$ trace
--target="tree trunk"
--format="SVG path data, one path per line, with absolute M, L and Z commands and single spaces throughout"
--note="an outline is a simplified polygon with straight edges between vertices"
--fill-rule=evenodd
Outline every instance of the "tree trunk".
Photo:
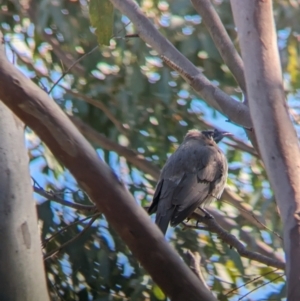
M 289 116 L 285 99 L 274 21 L 272 10 L 272 1 L 231 0 L 233 13 L 238 32 L 242 55 L 244 63 L 250 111 L 260 151 L 270 182 L 275 194 L 284 228 L 284 246 L 286 257 L 286 271 L 288 287 L 288 301 L 300 300 L 300 288 L 299 284 L 300 274 L 300 176 L 300 155 L 299 142 Z
M 7 301 L 45 301 L 49 300 L 46 283 L 39 236 L 36 210 L 34 201 L 32 197 L 32 191 L 28 167 L 28 158 L 24 143 L 24 137 L 23 124 L 10 111 L 1 101 L 0 103 L 0 139 L 1 143 L 0 150 L 0 240 L 0 300 Z

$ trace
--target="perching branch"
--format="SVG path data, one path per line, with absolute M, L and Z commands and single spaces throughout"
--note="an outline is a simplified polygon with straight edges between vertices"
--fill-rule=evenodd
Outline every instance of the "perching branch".
M 240 227 L 234 220 L 219 213 L 217 210 L 209 209 L 208 211 L 213 215 L 217 223 L 228 232 L 230 232 L 234 229 L 239 229 L 239 236 L 242 241 L 242 242 L 246 243 L 247 247 L 251 248 L 251 250 L 256 251 L 261 254 L 273 259 L 281 263 L 281 264 L 285 264 L 285 262 L 281 255 L 275 253 L 273 248 L 268 245 L 262 241 L 260 240 L 256 240 L 254 236 L 253 236 L 251 232 L 246 232 L 245 230 L 241 229 L 240 228 Z
M 98 157 L 96 152 L 53 100 L 49 98 L 47 94 L 26 77 L 6 59 L 3 43 L 3 38 L 1 34 L 0 43 L 0 99 L 27 125 L 44 141 L 56 158 L 69 169 L 79 184 L 96 204 L 100 211 L 106 216 L 107 220 L 129 247 L 133 254 L 141 263 L 161 288 L 173 301 L 190 300 L 216 301 L 212 295 L 201 283 L 189 268 L 184 263 L 172 247 L 167 243 L 159 229 L 154 225 L 144 210 L 137 205 L 134 199 L 110 168 Z
M 212 232 L 217 234 L 220 239 L 229 245 L 235 248 L 238 253 L 243 257 L 263 263 L 267 265 L 267 266 L 271 266 L 276 268 L 283 269 L 285 268 L 285 264 L 275 259 L 268 257 L 258 253 L 247 250 L 243 244 L 234 236 L 226 231 L 216 222 L 214 218 L 210 219 L 204 218 L 201 213 L 196 211 L 192 214 L 192 218 L 196 219 L 197 221 L 202 223 L 206 225 L 207 231 Z M 198 228 L 198 226 L 193 226 L 186 224 L 184 225 L 191 228 Z
M 156 180 L 158 179 L 160 172 L 159 168 L 150 162 L 145 159 L 142 155 L 137 153 L 131 149 L 120 145 L 117 143 L 107 138 L 103 135 L 99 133 L 79 119 L 73 116 L 68 116 L 87 139 L 105 149 L 118 153 L 118 155 L 122 156 L 129 162 L 142 171 L 149 174 Z M 248 222 L 257 227 L 261 229 L 265 228 L 263 222 L 262 217 L 254 213 L 250 205 L 244 203 L 242 199 L 237 195 L 233 192 L 226 188 L 225 189 L 222 198 L 230 203 L 239 210 L 241 214 Z

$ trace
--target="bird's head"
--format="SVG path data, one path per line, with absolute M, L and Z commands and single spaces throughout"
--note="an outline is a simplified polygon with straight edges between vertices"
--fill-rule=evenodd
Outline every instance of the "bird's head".
M 230 133 L 225 131 L 220 131 L 216 129 L 214 130 L 207 130 L 200 132 L 207 137 L 207 138 L 212 139 L 217 143 L 219 143 L 224 137 L 229 136 L 234 136 Z

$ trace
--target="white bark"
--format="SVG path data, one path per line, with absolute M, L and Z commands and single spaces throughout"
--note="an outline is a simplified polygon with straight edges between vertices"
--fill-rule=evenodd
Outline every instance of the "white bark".
M 288 114 L 283 87 L 281 69 L 276 39 L 276 34 L 272 11 L 272 1 L 231 0 L 235 23 L 238 29 L 238 33 L 244 65 L 250 111 L 261 155 L 265 165 L 269 180 L 274 191 L 282 220 L 284 229 L 284 245 L 286 257 L 286 271 L 288 283 L 288 300 L 300 300 L 300 287 L 299 283 L 300 275 L 300 156 L 299 143 L 294 129 Z
M 32 189 L 28 166 L 28 158 L 24 143 L 24 133 L 22 124 L 1 101 L 0 103 L 0 300 L 9 301 L 32 301 L 49 300 L 46 284 L 37 220 L 36 208 L 32 195 Z

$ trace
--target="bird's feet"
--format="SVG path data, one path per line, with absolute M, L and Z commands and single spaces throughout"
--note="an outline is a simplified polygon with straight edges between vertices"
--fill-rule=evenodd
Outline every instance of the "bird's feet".
M 203 217 L 207 219 L 213 219 L 214 217 L 208 212 L 203 208 L 200 207 L 199 209 L 204 213 L 204 216 Z

